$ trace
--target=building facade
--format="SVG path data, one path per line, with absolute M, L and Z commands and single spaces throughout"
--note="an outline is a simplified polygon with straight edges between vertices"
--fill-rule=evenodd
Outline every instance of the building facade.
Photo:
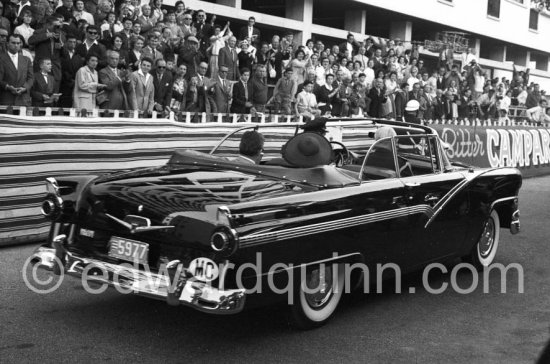
M 421 44 L 420 53 L 428 60 L 437 58 L 438 54 L 425 49 L 422 45 L 427 40 L 434 40 L 437 33 L 449 31 L 464 33 L 480 64 L 490 71 L 491 77 L 512 77 L 513 64 L 519 70 L 530 69 L 532 81 L 539 83 L 542 89 L 550 90 L 550 41 L 550 12 L 538 10 L 533 0 L 208 0 L 185 0 L 186 6 L 195 9 L 202 9 L 221 18 L 230 20 L 231 24 L 244 25 L 248 16 L 254 16 L 262 32 L 262 39 L 269 41 L 271 34 L 279 34 L 283 31 L 290 30 L 295 33 L 295 40 L 302 43 L 311 38 L 325 40 L 326 44 L 339 44 L 350 31 L 359 41 L 371 36 L 386 39 L 398 38 L 410 46 L 414 42 Z M 169 4 L 176 1 L 171 0 L 164 3 Z

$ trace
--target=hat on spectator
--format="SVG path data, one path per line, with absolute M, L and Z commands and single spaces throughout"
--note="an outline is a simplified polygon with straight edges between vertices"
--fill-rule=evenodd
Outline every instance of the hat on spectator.
M 327 165 L 330 163 L 332 156 L 332 149 L 328 140 L 320 134 L 307 132 L 296 135 L 283 146 L 282 154 L 284 159 L 290 164 L 296 167 L 307 168 L 322 165 Z
M 198 39 L 194 36 L 190 36 L 187 38 L 187 42 L 193 42 L 198 44 L 199 43 Z
M 416 111 L 419 109 L 420 105 L 418 101 L 416 100 L 411 100 L 407 102 L 406 106 L 405 111 Z

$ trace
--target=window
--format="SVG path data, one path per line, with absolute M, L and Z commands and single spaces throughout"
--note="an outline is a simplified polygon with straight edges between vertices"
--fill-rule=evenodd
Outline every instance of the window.
M 530 9 L 529 22 L 529 29 L 534 30 L 538 30 L 538 20 L 539 14 L 536 10 L 532 9 Z
M 500 18 L 500 0 L 488 0 L 488 2 L 487 15 L 496 18 Z
M 404 177 L 414 175 L 422 175 L 436 173 L 442 170 L 438 159 L 437 148 L 437 143 L 435 137 L 425 136 L 398 136 L 396 139 L 396 148 L 401 177 Z
M 371 147 L 366 155 L 362 170 L 361 179 L 364 180 L 374 180 L 397 177 L 397 175 L 393 150 L 392 139 L 390 138 L 385 138 L 376 142 Z

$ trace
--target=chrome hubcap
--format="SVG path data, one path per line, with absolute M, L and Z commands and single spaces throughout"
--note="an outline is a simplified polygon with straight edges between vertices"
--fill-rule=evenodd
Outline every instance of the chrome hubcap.
M 489 218 L 485 225 L 484 229 L 479 242 L 479 251 L 480 255 L 484 258 L 490 254 L 493 247 L 495 235 L 495 227 L 493 219 Z
M 305 283 L 307 290 L 304 294 L 307 302 L 309 306 L 315 309 L 319 309 L 328 302 L 333 293 L 333 280 L 332 269 L 329 267 L 325 267 L 324 269 L 318 268 L 307 274 Z

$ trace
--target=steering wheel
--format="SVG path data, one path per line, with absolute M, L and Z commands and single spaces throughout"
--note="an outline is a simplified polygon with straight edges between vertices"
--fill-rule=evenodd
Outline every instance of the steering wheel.
M 341 147 L 341 149 L 332 149 L 333 152 L 332 161 L 337 167 L 341 167 L 347 164 L 351 164 L 353 158 L 351 154 L 344 144 L 340 142 L 336 141 L 330 141 L 331 145 L 333 144 L 337 145 Z

